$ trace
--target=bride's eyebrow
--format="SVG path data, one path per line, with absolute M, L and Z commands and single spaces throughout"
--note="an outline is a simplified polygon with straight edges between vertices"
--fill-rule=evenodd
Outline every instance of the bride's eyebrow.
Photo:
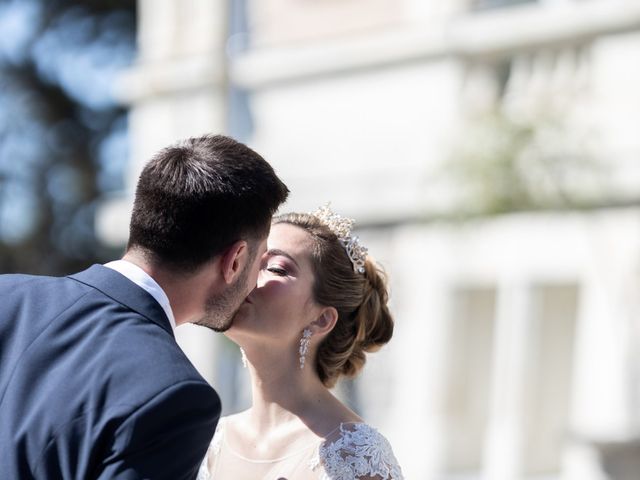
M 293 262 L 296 266 L 296 267 L 300 268 L 298 264 L 294 258 L 290 255 L 284 251 L 279 249 L 271 249 L 266 252 L 266 253 L 268 257 L 277 256 L 282 256 L 287 258 Z

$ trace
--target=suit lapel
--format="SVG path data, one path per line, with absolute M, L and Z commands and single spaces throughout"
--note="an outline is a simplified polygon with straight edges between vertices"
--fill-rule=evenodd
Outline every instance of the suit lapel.
M 95 288 L 116 301 L 126 306 L 147 318 L 161 327 L 174 336 L 173 330 L 169 321 L 163 309 L 158 303 L 149 293 L 118 272 L 104 266 L 96 264 L 86 270 L 68 277 Z

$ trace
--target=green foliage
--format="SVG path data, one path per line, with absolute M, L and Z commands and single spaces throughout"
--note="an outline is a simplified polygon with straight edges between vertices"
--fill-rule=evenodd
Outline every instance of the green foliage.
M 594 193 L 601 192 L 603 188 L 602 168 L 594 159 L 589 142 L 576 136 L 576 132 L 565 128 L 562 122 L 556 118 L 541 118 L 534 120 L 514 120 L 500 111 L 473 120 L 463 133 L 462 139 L 455 149 L 448 166 L 462 198 L 463 210 L 470 214 L 496 214 L 521 210 L 579 208 L 592 202 Z

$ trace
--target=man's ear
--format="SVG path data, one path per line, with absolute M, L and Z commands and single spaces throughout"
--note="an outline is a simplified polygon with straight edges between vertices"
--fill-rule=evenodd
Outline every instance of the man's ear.
M 247 242 L 243 240 L 239 240 L 235 242 L 224 251 L 221 257 L 220 267 L 222 275 L 226 283 L 230 284 L 234 283 L 246 267 L 249 259 L 249 251 Z
M 323 307 L 320 314 L 312 324 L 314 328 L 314 333 L 316 334 L 323 335 L 329 333 L 334 327 L 336 323 L 338 318 L 338 314 L 337 310 L 333 307 Z

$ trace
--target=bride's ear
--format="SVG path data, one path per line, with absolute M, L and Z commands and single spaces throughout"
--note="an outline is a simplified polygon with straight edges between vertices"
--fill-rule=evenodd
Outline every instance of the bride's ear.
M 329 333 L 334 327 L 336 323 L 338 318 L 338 314 L 337 310 L 333 307 L 325 307 L 321 310 L 320 314 L 313 323 L 314 329 L 316 334 L 323 335 Z

